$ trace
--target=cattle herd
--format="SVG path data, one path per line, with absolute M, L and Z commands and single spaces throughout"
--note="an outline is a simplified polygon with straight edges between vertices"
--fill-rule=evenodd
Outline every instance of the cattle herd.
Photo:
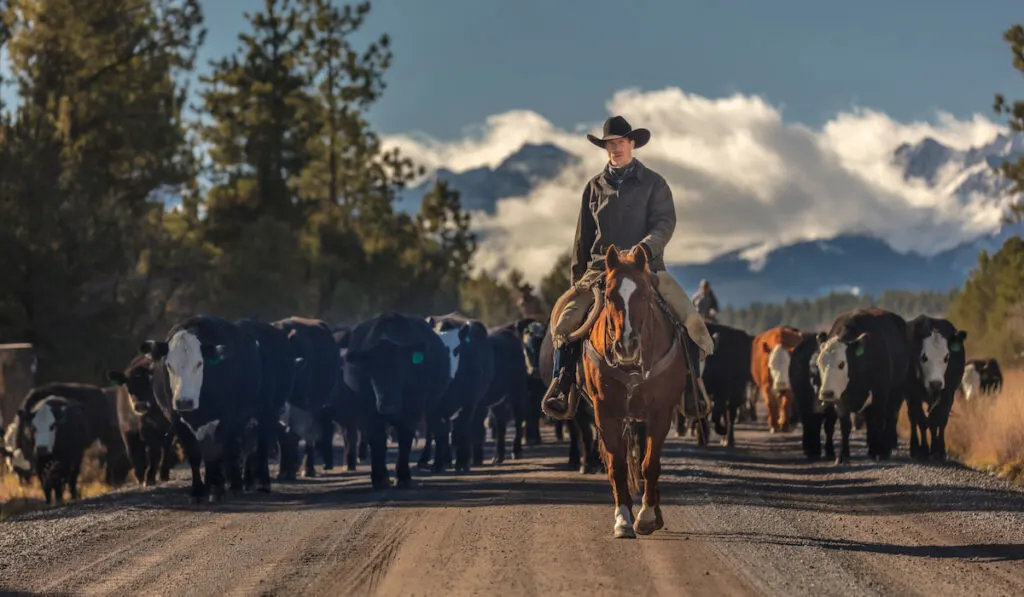
M 525 446 L 540 442 L 540 400 L 552 376 L 552 342 L 546 323 L 526 318 L 495 329 L 456 313 L 423 318 L 389 311 L 352 327 L 333 328 L 321 320 L 293 317 L 271 323 L 200 315 L 178 322 L 163 339 L 145 339 L 127 366 L 106 372 L 106 384 L 53 383 L 33 388 L 5 429 L 2 449 L 7 466 L 24 483 L 38 477 L 48 503 L 63 501 L 65 487 L 74 500 L 84 452 L 97 441 L 104 447 L 107 482 L 122 482 L 131 471 L 142 486 L 168 480 L 181 452 L 191 469 L 190 499 L 220 501 L 226 492 L 271 491 L 270 461 L 277 452 L 279 481 L 315 476 L 318 457 L 324 471 L 334 468 L 333 440 L 337 431 L 343 436 L 345 465 L 351 471 L 368 458 L 373 489 L 393 486 L 386 464 L 389 436 L 397 446 L 394 475 L 396 488 L 411 487 L 411 454 L 416 436 L 424 439 L 418 468 L 463 473 L 483 464 L 487 427 L 494 435 L 493 465 L 507 458 L 506 433 L 510 422 L 513 428 L 512 458 L 520 458 Z M 703 380 L 713 406 L 706 419 L 686 421 L 704 445 L 712 425 L 726 447 L 734 446 L 734 425 L 755 406 L 750 397 L 759 393 L 767 406 L 769 432 L 787 432 L 800 425 L 805 457 L 849 462 L 851 429 L 865 426 L 868 457 L 887 460 L 897 446 L 896 421 L 904 402 L 911 422 L 910 455 L 917 460 L 945 459 L 945 427 L 957 394 L 967 400 L 999 389 L 1003 378 L 993 359 L 966 359 L 965 334 L 944 319 L 921 316 L 909 321 L 891 312 L 867 308 L 839 316 L 829 330 L 816 333 L 783 326 L 755 336 L 724 325 L 708 323 L 717 348 L 704 365 Z M 603 469 L 591 405 L 584 399 L 571 420 L 553 422 L 558 438 L 568 429 L 569 466 L 591 474 Z M 837 420 L 842 430 L 838 458 L 833 438 Z

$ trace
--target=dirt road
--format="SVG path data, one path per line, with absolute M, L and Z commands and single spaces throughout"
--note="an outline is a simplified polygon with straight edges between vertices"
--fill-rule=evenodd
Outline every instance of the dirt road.
M 691 439 L 672 439 L 668 447 L 663 488 L 666 529 L 636 540 L 612 540 L 614 511 L 605 475 L 584 476 L 564 468 L 566 445 L 550 443 L 530 450 L 522 461 L 479 468 L 470 476 L 416 474 L 417 489 L 383 494 L 370 492 L 365 465 L 356 473 L 333 471 L 319 478 L 276 486 L 276 494 L 235 497 L 218 506 L 187 506 L 181 483 L 145 492 L 134 489 L 0 522 L 0 588 L 20 594 L 73 595 L 488 595 L 816 595 L 1024 595 L 1024 493 L 990 477 L 955 466 L 920 466 L 901 459 L 878 466 L 859 458 L 848 468 L 802 463 L 797 434 L 769 436 L 759 424 L 741 429 L 736 450 L 697 447 Z M 865 453 L 858 442 L 854 456 Z

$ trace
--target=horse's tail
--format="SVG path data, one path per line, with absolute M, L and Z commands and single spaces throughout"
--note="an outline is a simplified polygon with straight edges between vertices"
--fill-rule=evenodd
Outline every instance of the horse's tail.
M 633 425 L 628 421 L 624 421 L 626 452 L 627 482 L 630 495 L 635 496 L 639 494 L 641 486 L 641 462 L 639 456 L 640 450 L 636 440 L 636 435 Z

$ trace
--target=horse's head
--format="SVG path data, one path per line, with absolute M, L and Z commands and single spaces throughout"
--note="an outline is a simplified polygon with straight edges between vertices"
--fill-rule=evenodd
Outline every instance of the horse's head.
M 642 250 L 634 249 L 629 252 L 620 252 L 612 245 L 606 253 L 605 264 L 606 269 L 604 299 L 607 335 L 610 354 L 619 366 L 638 366 L 642 364 L 643 342 L 645 333 L 649 335 L 652 331 L 647 327 L 654 314 L 652 295 L 654 291 L 654 278 L 651 274 L 646 253 Z

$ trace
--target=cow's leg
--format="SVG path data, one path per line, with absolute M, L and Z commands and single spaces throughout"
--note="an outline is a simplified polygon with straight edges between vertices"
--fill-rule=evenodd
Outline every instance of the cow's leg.
M 241 444 L 244 440 L 244 436 L 226 437 L 223 455 L 224 459 L 222 470 L 226 472 L 228 485 L 233 495 L 238 495 L 244 490 L 244 482 L 241 466 L 244 464 Z
M 178 437 L 188 461 L 191 470 L 192 480 L 190 492 L 190 496 L 195 503 L 200 503 L 203 497 L 207 495 L 208 489 L 208 479 L 204 480 L 201 470 L 202 459 L 197 442 L 191 431 L 184 424 L 178 423 L 176 427 Z
M 831 461 L 835 461 L 834 433 L 837 420 L 837 415 L 834 407 L 830 406 L 825 408 L 825 412 L 822 418 L 824 427 L 825 439 L 825 458 Z
M 276 422 L 273 417 L 265 417 L 259 422 L 257 430 L 257 443 L 255 457 L 255 474 L 257 486 L 256 487 L 257 491 L 267 493 L 271 491 L 271 481 L 269 467 L 269 456 L 270 446 L 274 436 L 274 430 L 276 426 Z
M 358 462 L 365 462 L 368 457 L 369 441 L 361 431 L 358 442 Z
M 360 436 L 358 426 L 352 421 L 346 421 L 343 427 L 344 444 L 346 467 L 348 471 L 355 471 L 357 467 L 357 455 Z
M 583 472 L 587 474 L 596 474 L 602 468 L 604 468 L 604 462 L 600 452 L 601 448 L 595 435 L 593 426 L 589 420 L 584 420 L 581 425 L 580 432 L 580 436 L 584 450 L 585 466 Z
M 821 456 L 820 431 L 821 416 L 813 413 L 803 415 L 802 444 L 802 448 L 806 458 L 810 461 L 817 461 Z
M 209 492 L 209 503 L 220 502 L 225 492 L 224 469 L 224 463 L 223 458 L 215 461 L 205 461 L 205 477 Z
M 949 408 L 949 402 L 944 399 L 941 399 L 933 408 L 929 414 L 929 426 L 932 436 L 930 456 L 935 460 L 941 462 L 946 460 L 945 431 L 948 421 L 950 409 Z
M 780 431 L 785 432 L 789 432 L 791 428 L 791 424 L 790 417 L 792 405 L 791 392 L 787 390 L 777 393 L 779 411 L 778 420 Z
M 436 448 L 436 453 L 433 461 L 432 472 L 439 473 L 445 471 L 451 463 L 451 448 L 449 440 L 451 424 L 447 419 L 437 418 L 433 423 L 432 429 Z
M 472 411 L 468 408 L 464 408 L 452 423 L 452 439 L 455 456 L 455 473 L 466 473 L 470 472 L 470 465 L 472 458 L 472 431 L 470 427 L 472 420 Z
M 480 401 L 474 409 L 471 420 L 472 462 L 473 466 L 483 466 L 483 449 L 486 431 L 484 424 L 490 411 L 490 406 L 489 401 L 485 399 Z
M 735 425 L 738 415 L 738 406 L 730 405 L 726 411 L 726 415 L 727 437 L 726 437 L 723 445 L 726 447 L 731 448 L 735 447 Z
M 768 411 L 768 421 L 770 433 L 774 433 L 777 431 L 778 423 L 778 411 L 777 402 L 773 392 L 770 388 L 764 387 L 762 390 L 763 397 Z
M 564 428 L 565 424 L 563 420 L 557 418 L 554 422 L 554 431 L 556 438 L 557 442 L 563 442 L 565 438 L 564 435 Z
M 160 439 L 161 453 L 160 468 L 159 477 L 161 482 L 166 482 L 170 480 L 170 472 L 175 463 L 176 456 L 174 450 L 174 437 L 169 431 Z
M 404 422 L 399 422 L 397 426 L 398 438 L 398 454 L 395 466 L 397 483 L 396 486 L 399 489 L 406 489 L 411 488 L 412 483 L 412 479 L 410 467 L 410 457 L 415 429 L 415 425 Z
M 623 438 L 623 419 L 608 415 L 598 408 L 596 415 L 597 425 L 602 438 L 602 455 L 606 464 L 615 503 L 615 513 L 613 535 L 617 538 L 636 538 L 632 509 L 633 499 L 629 490 L 627 460 L 627 450 L 631 448 Z
M 387 437 L 385 423 L 378 417 L 373 417 L 364 430 L 370 451 L 371 467 L 371 480 L 373 489 L 378 490 L 390 488 L 389 476 L 386 464 L 387 446 Z
M 141 434 L 134 432 L 124 433 L 123 438 L 129 458 L 132 464 L 133 472 L 139 485 L 144 485 L 146 480 L 147 460 L 147 453 L 145 443 Z
M 504 462 L 506 454 L 506 432 L 510 414 L 507 406 L 500 405 L 492 410 L 492 429 L 495 440 L 495 454 L 491 461 L 492 465 L 500 464 Z
M 278 481 L 296 480 L 296 466 L 298 459 L 298 436 L 294 433 L 280 428 L 278 433 L 279 449 L 279 466 Z
M 431 459 L 433 455 L 433 446 L 435 443 L 435 437 L 430 424 L 428 423 L 424 436 L 424 443 L 417 465 L 418 468 L 423 469 L 429 468 Z
M 660 506 L 660 491 L 659 480 L 661 469 L 661 459 L 664 443 L 671 426 L 671 412 L 667 411 L 658 416 L 653 417 L 644 425 L 643 434 L 637 437 L 644 443 L 644 451 L 642 469 L 644 484 L 644 492 L 642 498 L 642 506 L 634 523 L 635 532 L 642 535 L 648 535 L 664 527 L 664 523 Z
M 334 421 L 328 410 L 321 413 L 319 438 L 315 445 L 320 448 L 320 456 L 323 462 L 323 471 L 333 470 L 334 466 L 334 453 L 333 449 L 335 430 Z
M 927 440 L 926 436 L 927 430 L 927 418 L 924 413 L 922 401 L 916 397 L 909 397 L 907 401 L 907 412 L 910 425 L 909 454 L 911 458 L 919 460 L 927 460 L 928 454 Z
M 680 438 L 687 436 L 687 420 L 683 413 L 678 409 L 674 410 L 675 432 L 675 437 Z
M 80 473 L 80 462 L 70 464 L 68 472 L 68 478 L 67 478 L 69 494 L 71 500 L 76 500 L 80 499 L 80 495 L 78 485 L 78 480 Z
M 303 469 L 302 476 L 306 478 L 315 478 L 317 475 L 315 470 L 316 450 L 318 440 L 310 439 L 306 439 L 304 450 Z M 322 438 L 318 441 L 324 441 Z
M 840 412 L 840 409 L 836 408 L 837 416 L 840 424 L 841 438 L 840 456 L 835 461 L 836 464 L 848 464 L 850 461 L 850 452 L 849 439 L 852 428 L 851 413 L 847 411 Z
M 156 485 L 157 479 L 157 473 L 161 463 L 163 448 L 162 444 L 152 438 L 147 437 L 145 443 L 146 457 L 146 461 L 145 479 L 143 485 L 147 487 Z

